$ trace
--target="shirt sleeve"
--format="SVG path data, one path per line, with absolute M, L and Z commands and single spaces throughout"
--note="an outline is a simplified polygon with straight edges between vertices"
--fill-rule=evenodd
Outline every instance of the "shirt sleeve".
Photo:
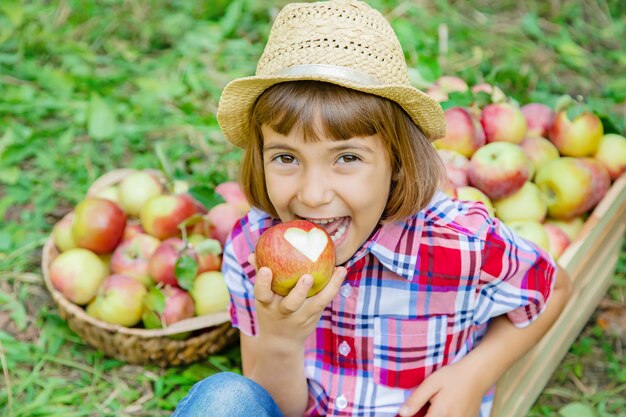
M 247 260 L 249 254 L 253 252 L 253 247 L 248 227 L 248 219 L 244 218 L 235 225 L 225 244 L 223 254 L 222 271 L 230 296 L 230 302 L 229 309 L 232 326 L 249 336 L 255 336 L 257 332 L 256 325 L 256 315 L 253 291 L 254 280 L 256 273 L 253 267 Z
M 556 275 L 556 264 L 548 253 L 531 242 L 518 236 L 498 219 L 489 219 L 489 225 L 482 251 L 482 264 L 477 292 L 477 303 L 475 311 L 475 320 L 477 325 L 485 324 L 492 318 L 506 313 L 515 326 L 521 328 L 525 327 L 537 319 L 544 309 L 552 291 Z

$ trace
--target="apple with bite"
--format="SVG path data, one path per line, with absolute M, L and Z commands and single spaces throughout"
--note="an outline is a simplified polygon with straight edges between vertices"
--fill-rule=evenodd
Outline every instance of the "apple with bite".
M 106 278 L 99 290 L 95 298 L 87 308 L 87 313 L 97 319 L 113 324 L 129 327 L 136 325 L 140 321 L 143 308 L 143 299 L 147 292 L 146 287 L 138 281 L 130 277 L 119 274 L 113 274 Z
M 611 180 L 615 180 L 626 171 L 626 137 L 616 134 L 605 134 L 601 139 L 597 150 L 594 156 L 595 158 L 603 163 L 608 170 Z
M 604 132 L 602 123 L 598 116 L 590 112 L 585 112 L 570 120 L 565 110 L 558 112 L 549 131 L 549 138 L 555 145 L 558 149 L 561 155 L 575 157 L 593 156 L 596 152 Z
M 210 271 L 199 274 L 194 280 L 190 292 L 195 305 L 195 314 L 198 316 L 224 311 L 228 308 L 230 297 L 224 278 L 221 272 L 217 271 Z
M 149 262 L 150 258 L 161 242 L 156 238 L 150 235 L 143 233 L 139 233 L 129 239 L 122 241 L 112 254 L 110 265 L 111 271 L 115 274 L 120 274 L 128 276 L 137 280 L 147 286 L 153 283 L 149 270 Z
M 60 221 L 55 224 L 52 234 L 54 242 L 56 246 L 60 252 L 64 252 L 68 250 L 76 247 L 76 243 L 75 243 L 73 238 L 72 231 L 73 213 L 71 212 L 65 215 Z
M 526 119 L 519 108 L 509 103 L 494 103 L 484 107 L 481 113 L 480 120 L 484 130 L 487 143 L 502 141 L 519 144 L 526 135 L 527 129 Z
M 553 121 L 555 114 L 553 110 L 548 106 L 542 103 L 528 103 L 521 107 L 521 111 L 527 123 L 527 136 L 534 136 L 547 137 L 548 133 Z
M 553 218 L 566 219 L 578 216 L 587 211 L 592 206 L 593 186 L 593 177 L 591 171 L 579 158 L 565 157 L 560 158 L 550 161 L 540 168 L 535 177 L 535 182 L 543 194 L 548 207 L 548 215 Z
M 287 295 L 304 273 L 313 276 L 313 284 L 307 296 L 311 296 L 321 291 L 330 279 L 334 271 L 336 259 L 334 243 L 326 231 L 321 227 L 309 221 L 303 220 L 295 220 L 275 225 L 262 233 L 255 247 L 255 255 L 258 268 L 267 267 L 273 272 L 272 290 L 281 295 Z
M 126 225 L 127 217 L 123 210 L 116 204 L 109 200 L 93 197 L 88 197 L 79 203 L 75 209 L 72 227 L 72 234 L 74 241 L 78 247 L 84 248 L 99 254 L 112 252 L 121 240 Z
M 517 191 L 509 196 L 493 201 L 493 205 L 498 218 L 505 222 L 520 220 L 528 220 L 543 221 L 547 213 L 547 205 L 540 190 L 534 183 L 528 181 Z
M 509 142 L 492 142 L 482 147 L 472 155 L 468 172 L 470 184 L 483 192 L 492 200 L 503 198 L 511 194 L 520 189 L 529 178 L 529 170 L 530 162 L 520 146 Z
M 140 221 L 143 228 L 147 233 L 161 240 L 180 235 L 179 224 L 191 216 L 198 212 L 197 202 L 188 194 L 162 194 L 153 197 L 148 200 L 140 210 Z
M 457 199 L 466 201 L 481 202 L 484 204 L 490 216 L 493 217 L 495 213 L 495 210 L 492 201 L 483 192 L 476 188 L 471 186 L 466 186 L 464 187 L 459 187 L 456 189 Z
M 123 178 L 119 185 L 119 198 L 120 204 L 127 214 L 134 216 L 138 216 L 142 208 L 149 199 L 163 193 L 163 186 L 157 177 L 153 174 L 147 171 L 137 171 Z
M 446 110 L 445 114 L 447 130 L 444 137 L 433 142 L 435 148 L 455 151 L 468 158 L 472 156 L 478 149 L 486 143 L 485 135 L 479 121 L 468 109 L 461 107 L 453 107 Z
M 62 253 L 52 261 L 50 268 L 50 279 L 54 287 L 62 293 L 67 299 L 76 304 L 80 305 L 84 305 L 90 302 L 96 294 L 101 284 L 108 275 L 108 270 L 101 259 L 95 254 L 87 249 L 79 248 L 73 248 Z

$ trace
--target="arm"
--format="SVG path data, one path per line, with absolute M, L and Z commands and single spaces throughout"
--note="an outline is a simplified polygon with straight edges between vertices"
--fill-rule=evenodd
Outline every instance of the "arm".
M 432 374 L 412 394 L 398 413 L 402 416 L 411 416 L 426 404 L 431 402 L 427 417 L 464 417 L 477 415 L 483 397 L 488 389 L 493 386 L 506 370 L 534 346 L 549 329 L 559 316 L 571 294 L 571 283 L 568 273 L 559 266 L 553 292 L 543 313 L 531 324 L 525 328 L 519 329 L 505 316 L 496 317 L 491 322 L 484 338 L 478 346 L 457 363 L 447 366 Z
M 272 274 L 268 268 L 262 268 L 258 271 L 254 291 L 258 325 L 258 335 L 254 337 L 241 335 L 241 348 L 243 371 L 244 375 L 258 383 L 268 391 L 281 410 L 285 417 L 294 416 L 302 416 L 306 408 L 308 400 L 308 389 L 304 366 L 304 341 L 316 327 L 322 312 L 338 292 L 346 274 L 345 268 L 339 267 L 335 271 L 331 280 L 323 290 L 314 296 L 307 298 L 306 294 L 312 285 L 312 276 L 304 275 L 291 292 L 283 297 L 271 291 Z

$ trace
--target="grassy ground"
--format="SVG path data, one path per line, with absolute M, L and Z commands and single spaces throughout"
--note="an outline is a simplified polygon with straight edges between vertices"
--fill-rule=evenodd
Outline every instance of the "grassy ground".
M 203 185 L 235 176 L 239 154 L 221 136 L 214 115 L 220 91 L 228 80 L 252 73 L 268 32 L 270 19 L 285 1 L 215 0 L 206 2 L 109 0 L 105 1 L 60 0 L 56 2 L 8 0 L 0 2 L 0 330 L 0 416 L 86 416 L 167 415 L 195 381 L 218 370 L 239 370 L 237 347 L 192 365 L 167 369 L 131 366 L 105 357 L 82 342 L 65 324 L 43 286 L 39 265 L 42 245 L 55 222 L 80 200 L 88 185 L 101 174 L 119 167 L 159 167 L 155 151 L 158 143 L 178 176 Z M 570 0 L 534 1 L 483 1 L 425 0 L 418 2 L 379 0 L 371 2 L 390 18 L 403 43 L 416 85 L 425 85 L 441 74 L 456 74 L 471 82 L 486 81 L 497 85 L 521 103 L 536 100 L 552 104 L 563 93 L 584 97 L 604 119 L 607 129 L 624 134 L 626 79 L 622 71 L 625 66 L 626 5 L 620 0 L 588 2 Z M 626 416 L 626 366 L 620 338 L 604 334 L 594 316 L 567 355 L 530 414 L 534 416 Z M 600 308 L 626 304 L 626 250 L 622 251 L 613 284 Z

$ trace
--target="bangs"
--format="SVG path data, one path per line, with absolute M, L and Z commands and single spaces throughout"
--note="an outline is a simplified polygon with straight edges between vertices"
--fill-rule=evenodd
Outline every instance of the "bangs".
M 379 132 L 384 116 L 383 102 L 388 100 L 376 96 L 318 81 L 296 81 L 277 84 L 266 90 L 259 98 L 253 110 L 252 119 L 260 132 L 261 125 L 267 125 L 280 135 L 287 135 L 294 131 L 302 135 L 304 142 L 315 142 L 324 137 L 334 140 L 345 140 L 355 137 L 371 136 Z

